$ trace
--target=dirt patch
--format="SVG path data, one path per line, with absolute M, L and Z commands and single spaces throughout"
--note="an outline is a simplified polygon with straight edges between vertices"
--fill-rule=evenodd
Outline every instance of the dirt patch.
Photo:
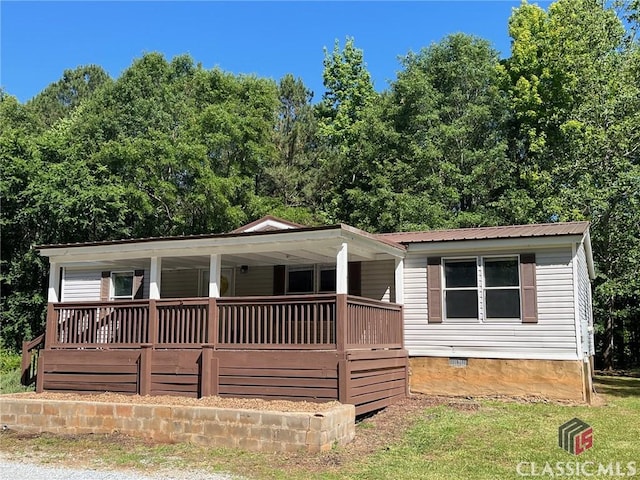
M 414 394 L 374 414 L 358 419 L 355 439 L 350 443 L 337 449 L 322 454 L 312 455 L 302 452 L 274 455 L 270 460 L 273 465 L 284 470 L 290 471 L 295 478 L 295 472 L 304 471 L 326 472 L 340 469 L 367 456 L 401 442 L 408 429 L 427 408 L 442 405 L 446 405 L 460 410 L 471 411 L 477 410 L 480 405 L 473 400 L 461 398 L 442 397 Z
M 197 406 L 236 409 L 262 410 L 288 412 L 322 412 L 340 405 L 337 401 L 313 403 L 315 402 L 276 400 L 268 400 L 253 398 L 232 398 L 213 396 L 198 398 L 171 396 L 152 396 L 128 395 L 112 393 L 92 394 L 79 394 L 46 392 L 40 393 L 29 392 L 23 393 L 3 395 L 3 397 L 14 397 L 24 399 L 31 399 L 65 401 L 74 401 L 133 404 L 180 406 Z

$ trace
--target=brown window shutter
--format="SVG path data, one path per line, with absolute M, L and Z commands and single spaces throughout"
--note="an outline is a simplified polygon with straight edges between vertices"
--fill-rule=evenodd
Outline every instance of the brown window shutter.
M 362 296 L 361 281 L 361 275 L 362 267 L 361 262 L 348 262 L 348 294 L 356 296 Z
M 442 292 L 441 257 L 427 257 L 427 280 L 428 296 L 427 300 L 428 308 L 428 323 L 442 323 Z
M 133 291 L 133 299 L 143 299 L 144 283 L 144 270 L 134 270 Z
M 108 301 L 110 297 L 110 291 L 111 281 L 110 279 L 111 275 L 111 271 L 103 271 L 101 274 L 101 280 L 100 297 L 101 301 Z
M 286 283 L 286 269 L 285 265 L 275 265 L 273 271 L 273 295 L 284 295 L 286 291 L 285 289 Z
M 532 253 L 520 255 L 520 273 L 522 313 L 522 323 L 538 323 L 537 298 L 536 271 L 536 256 Z

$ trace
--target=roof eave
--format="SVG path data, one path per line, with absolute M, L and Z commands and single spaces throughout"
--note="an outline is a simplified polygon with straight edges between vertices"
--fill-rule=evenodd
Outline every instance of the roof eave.
M 343 224 L 323 227 L 315 227 L 277 231 L 223 234 L 197 237 L 160 238 L 46 246 L 33 247 L 43 256 L 49 257 L 52 261 L 57 263 L 100 260 L 110 260 L 159 256 L 191 256 L 213 254 L 237 254 L 276 251 L 305 246 L 309 248 L 323 243 L 337 245 L 345 241 L 362 250 L 374 254 L 402 257 L 407 249 L 403 246 L 386 241 L 382 241 L 356 229 L 346 228 Z

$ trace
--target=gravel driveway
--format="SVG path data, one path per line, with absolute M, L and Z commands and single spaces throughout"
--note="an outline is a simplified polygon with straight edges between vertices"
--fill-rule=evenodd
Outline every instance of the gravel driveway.
M 175 470 L 151 475 L 143 475 L 135 471 L 115 470 L 74 469 L 63 467 L 24 463 L 0 459 L 0 477 L 4 479 L 56 480 L 175 480 L 240 480 L 240 477 L 236 477 L 225 474 L 213 474 L 205 472 L 188 470 L 180 471 Z

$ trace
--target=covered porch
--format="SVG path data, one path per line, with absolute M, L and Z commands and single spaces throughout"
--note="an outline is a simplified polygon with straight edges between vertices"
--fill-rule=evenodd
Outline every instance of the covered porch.
M 25 345 L 24 358 L 25 379 L 30 380 L 29 368 L 36 369 L 36 390 L 186 395 L 191 396 L 219 395 L 355 403 L 358 415 L 386 406 L 407 393 L 407 355 L 403 345 L 402 287 L 403 248 L 344 225 L 329 227 L 238 231 L 231 234 L 39 247 L 40 253 L 49 257 L 51 266 L 47 323 L 42 343 Z M 36 368 L 32 351 L 40 349 Z M 90 292 L 78 299 L 80 291 Z

